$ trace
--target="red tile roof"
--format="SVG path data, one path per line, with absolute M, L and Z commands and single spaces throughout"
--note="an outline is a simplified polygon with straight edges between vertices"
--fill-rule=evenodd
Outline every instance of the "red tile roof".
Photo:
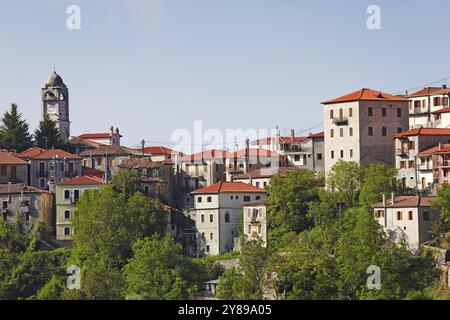
M 79 136 L 78 137 L 78 138 L 85 139 L 108 139 L 111 137 L 111 133 L 86 133 L 88 134 L 83 134 Z
M 386 202 L 386 207 L 397 208 L 401 208 L 424 207 L 430 207 L 433 201 L 437 199 L 436 197 L 422 196 L 402 196 L 394 198 L 394 203 L 392 206 L 392 199 L 388 199 Z M 383 203 L 381 202 L 371 206 L 374 208 L 381 208 L 383 207 Z
M 366 88 L 356 91 L 338 98 L 321 103 L 327 105 L 328 104 L 348 102 L 357 101 L 409 101 L 406 99 L 398 96 L 392 95 L 382 92 Z
M 53 159 L 54 157 L 71 159 L 76 160 L 81 160 L 82 158 L 74 154 L 65 151 L 60 149 L 50 149 L 36 156 L 31 158 L 32 159 L 41 159 L 46 160 Z
M 33 158 L 42 153 L 47 151 L 47 150 L 42 148 L 34 147 L 35 148 L 30 148 L 25 151 L 22 152 L 17 154 L 16 156 L 19 158 L 24 159 L 28 159 Z
M 104 182 L 99 178 L 91 176 L 83 176 L 74 178 L 66 179 L 65 179 L 58 183 L 57 185 L 102 185 Z
M 450 129 L 444 128 L 418 128 L 420 129 L 415 129 L 399 133 L 394 135 L 393 137 L 394 139 L 403 137 L 412 136 L 445 136 L 449 135 L 450 137 Z
M 27 165 L 27 162 L 19 158 L 12 155 L 11 153 L 7 152 L 0 152 L 0 165 Z
M 148 147 L 144 148 L 144 153 L 148 154 L 157 155 L 161 154 L 168 155 L 182 155 L 182 153 L 162 146 L 151 146 L 153 147 Z
M 410 95 L 407 96 L 410 97 L 418 97 L 431 95 L 435 94 L 439 94 L 436 92 L 439 92 L 443 90 L 443 88 L 441 87 L 426 87 Z
M 226 158 L 228 154 L 226 151 L 220 150 L 208 150 L 201 152 L 191 155 L 187 155 L 180 158 L 179 160 L 184 161 L 196 161 L 216 159 L 222 159 Z
M 432 114 L 439 114 L 446 113 L 450 113 L 450 108 L 445 108 L 432 112 Z
M 83 175 L 89 176 L 93 176 L 102 179 L 105 173 L 105 172 L 100 170 L 91 168 L 84 166 L 82 168 Z
M 240 182 L 219 182 L 207 187 L 196 190 L 191 193 L 196 194 L 201 194 L 218 193 L 222 192 L 225 193 L 229 192 L 238 193 L 265 193 L 265 190 L 256 187 Z
M 309 135 L 308 138 L 324 138 L 325 134 L 324 136 L 324 132 L 320 132 L 318 133 Z
M 23 192 L 28 193 L 49 193 L 49 191 L 45 191 L 34 187 L 28 186 L 24 184 L 0 184 L 0 194 L 19 193 Z

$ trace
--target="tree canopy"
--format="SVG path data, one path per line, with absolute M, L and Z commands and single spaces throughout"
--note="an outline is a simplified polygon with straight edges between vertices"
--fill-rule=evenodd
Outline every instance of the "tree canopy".
M 43 120 L 39 122 L 39 127 L 35 130 L 34 134 L 35 144 L 38 147 L 46 149 L 56 148 L 61 149 L 66 149 L 66 143 L 58 128 L 56 127 L 56 123 L 50 119 L 49 114 L 44 114 Z
M 18 112 L 18 108 L 16 104 L 12 103 L 9 111 L 5 112 L 1 120 L 0 131 L 0 148 L 13 151 L 21 152 L 31 147 L 32 145 L 32 138 L 29 132 L 29 126 L 26 121 L 22 119 L 22 115 Z

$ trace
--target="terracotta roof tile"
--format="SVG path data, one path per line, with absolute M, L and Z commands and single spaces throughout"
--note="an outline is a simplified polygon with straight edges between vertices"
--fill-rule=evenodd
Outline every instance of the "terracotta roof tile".
M 24 159 L 28 159 L 33 158 L 37 156 L 42 153 L 46 152 L 47 150 L 42 148 L 34 147 L 35 148 L 30 148 L 25 151 L 22 152 L 17 154 L 16 156 L 19 158 Z
M 196 190 L 191 193 L 196 194 L 200 194 L 217 193 L 222 192 L 227 193 L 225 192 L 244 193 L 266 193 L 266 191 L 262 189 L 253 186 L 240 182 L 220 182 L 210 186 Z
M 418 128 L 420 129 L 415 129 L 399 133 L 394 135 L 393 137 L 394 139 L 403 137 L 412 136 L 445 136 L 449 135 L 450 137 L 450 129 L 444 128 Z
M 52 159 L 55 157 L 71 159 L 76 160 L 81 160 L 82 158 L 74 154 L 65 151 L 60 149 L 51 149 L 37 155 L 37 156 L 30 158 L 33 159 L 40 159 L 47 160 Z
M 388 199 L 386 202 L 386 206 L 388 207 L 395 208 L 402 208 L 419 207 L 417 206 L 426 207 L 430 207 L 433 201 L 437 199 L 436 197 L 414 196 L 399 196 L 401 197 L 397 197 L 394 199 L 394 203 L 392 206 L 392 199 Z M 383 207 L 383 204 L 384 203 L 380 202 L 372 206 L 374 208 L 378 208 Z
M 358 101 L 409 101 L 402 97 L 397 96 L 374 90 L 366 88 L 356 91 L 338 98 L 321 103 L 325 105 L 328 104 L 347 102 Z
M 19 158 L 12 155 L 11 153 L 7 152 L 0 152 L 0 165 L 27 165 L 27 162 Z
M 412 94 L 407 96 L 408 97 L 418 97 L 432 95 L 439 94 L 446 90 L 450 90 L 445 88 L 439 87 L 426 87 Z
M 102 185 L 104 182 L 99 178 L 91 176 L 82 176 L 74 178 L 66 179 L 65 179 L 58 183 L 57 185 Z
M 192 155 L 188 155 L 184 156 L 179 159 L 181 161 L 198 161 L 205 160 L 218 159 L 222 159 L 226 158 L 228 154 L 226 151 L 220 150 L 205 150 L 207 151 L 200 152 Z
M 50 193 L 47 191 L 45 191 L 34 187 L 28 186 L 24 184 L 0 184 L 0 194 L 17 193 L 23 192 L 28 193 Z

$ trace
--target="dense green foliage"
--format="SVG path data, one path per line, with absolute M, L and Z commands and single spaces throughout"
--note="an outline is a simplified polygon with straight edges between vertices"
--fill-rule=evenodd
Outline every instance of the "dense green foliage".
M 11 106 L 10 110 L 5 112 L 1 120 L 0 131 L 0 149 L 4 149 L 14 151 L 21 152 L 31 147 L 32 145 L 32 140 L 31 136 L 29 132 L 29 126 L 26 121 L 22 119 L 22 115 L 18 111 L 17 105 L 13 103 Z
M 55 122 L 51 120 L 48 114 L 44 114 L 43 120 L 39 122 L 39 127 L 34 131 L 35 146 L 46 149 L 56 148 L 61 149 L 66 149 L 66 144 L 60 132 L 56 126 Z

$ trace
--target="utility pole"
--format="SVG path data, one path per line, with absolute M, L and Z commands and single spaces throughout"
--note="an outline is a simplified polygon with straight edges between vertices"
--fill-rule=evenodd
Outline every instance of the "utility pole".
M 143 139 L 142 138 L 141 144 L 142 152 L 142 156 L 144 156 L 145 152 L 145 147 L 146 141 Z

